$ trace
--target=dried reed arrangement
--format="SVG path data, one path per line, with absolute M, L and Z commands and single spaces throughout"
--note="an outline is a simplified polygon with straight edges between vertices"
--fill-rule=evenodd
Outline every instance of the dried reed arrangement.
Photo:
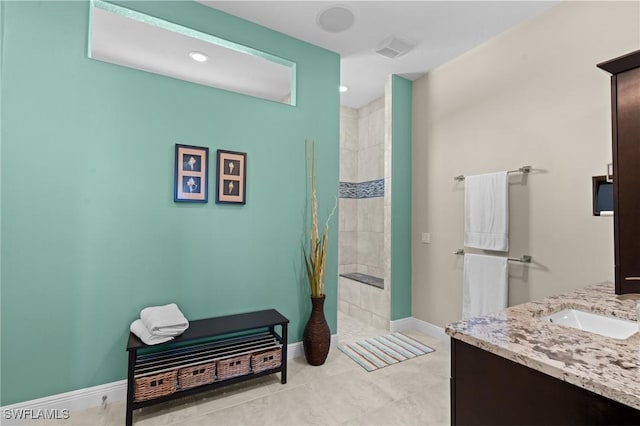
M 316 148 L 315 141 L 305 140 L 306 149 L 308 192 L 310 196 L 311 227 L 309 237 L 309 246 L 307 251 L 303 246 L 303 251 L 307 276 L 311 292 L 311 297 L 320 297 L 325 295 L 325 272 L 326 252 L 329 233 L 329 222 L 335 212 L 337 205 L 337 198 L 329 216 L 326 219 L 322 234 L 320 234 L 318 224 L 318 206 L 317 187 L 316 164 Z

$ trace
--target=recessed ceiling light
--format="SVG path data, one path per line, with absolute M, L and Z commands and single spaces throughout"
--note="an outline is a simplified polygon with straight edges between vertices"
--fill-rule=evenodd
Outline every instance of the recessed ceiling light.
M 333 6 L 320 13 L 317 17 L 317 25 L 324 30 L 328 32 L 335 33 L 341 32 L 346 30 L 352 26 L 354 22 L 354 15 L 350 10 L 343 6 Z
M 189 56 L 195 61 L 199 62 L 203 62 L 207 61 L 208 57 L 207 55 L 201 52 L 195 51 L 193 51 L 189 53 Z
M 342 93 L 347 92 L 349 89 L 349 87 L 344 85 L 340 85 L 342 86 L 339 86 L 339 92 Z

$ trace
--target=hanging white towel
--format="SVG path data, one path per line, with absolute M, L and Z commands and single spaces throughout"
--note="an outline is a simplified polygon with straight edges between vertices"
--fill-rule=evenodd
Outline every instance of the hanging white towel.
M 152 345 L 164 343 L 173 339 L 175 337 L 169 336 L 159 336 L 151 334 L 151 333 L 140 319 L 136 319 L 131 325 L 130 330 L 143 342 L 148 345 Z
M 140 318 L 146 327 L 152 334 L 160 336 L 176 336 L 182 333 L 190 326 L 188 321 L 175 303 L 165 305 L 161 306 L 148 307 L 143 309 L 140 314 Z
M 464 254 L 463 291 L 463 310 L 462 308 L 463 319 L 480 316 L 506 308 L 508 303 L 508 261 L 506 257 L 480 255 L 474 254 Z
M 508 175 L 506 171 L 465 177 L 465 207 L 464 246 L 489 250 L 508 251 L 509 207 Z

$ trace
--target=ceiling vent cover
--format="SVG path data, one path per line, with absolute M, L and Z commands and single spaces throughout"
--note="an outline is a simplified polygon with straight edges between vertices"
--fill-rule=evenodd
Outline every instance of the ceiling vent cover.
M 393 59 L 403 55 L 410 51 L 414 46 L 411 44 L 405 41 L 392 36 L 384 41 L 378 49 L 376 49 L 376 53 L 389 58 Z

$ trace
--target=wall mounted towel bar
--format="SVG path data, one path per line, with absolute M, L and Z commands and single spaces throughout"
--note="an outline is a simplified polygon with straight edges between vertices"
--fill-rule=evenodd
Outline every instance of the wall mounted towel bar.
M 527 166 L 523 166 L 516 170 L 510 170 L 506 172 L 508 173 L 530 173 L 532 168 L 532 166 L 528 165 Z M 454 177 L 455 182 L 456 181 L 462 181 L 466 180 L 464 175 L 459 175 Z
M 532 261 L 532 257 L 528 255 L 524 255 L 519 258 L 514 258 L 510 257 L 506 258 L 510 261 L 513 261 L 523 263 L 531 263 Z M 465 253 L 464 249 L 458 249 L 452 254 L 459 255 L 464 255 Z

